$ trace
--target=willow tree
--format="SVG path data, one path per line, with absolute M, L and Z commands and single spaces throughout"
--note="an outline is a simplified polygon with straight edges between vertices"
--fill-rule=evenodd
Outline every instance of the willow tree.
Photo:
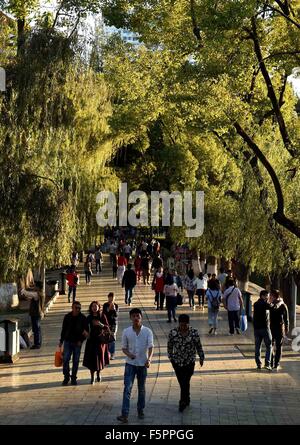
M 0 123 L 0 166 L 1 176 L 0 193 L 3 206 L 0 216 L 0 241 L 2 248 L 0 275 L 2 280 L 13 279 L 31 266 L 62 264 L 68 263 L 70 253 L 76 243 L 82 245 L 94 238 L 96 213 L 96 194 L 110 181 L 114 180 L 113 173 L 105 166 L 113 152 L 107 120 L 111 112 L 109 94 L 101 74 L 95 72 L 83 63 L 74 43 L 63 35 L 47 28 L 32 30 L 19 57 L 6 66 L 10 82 L 6 95 L 2 96 Z

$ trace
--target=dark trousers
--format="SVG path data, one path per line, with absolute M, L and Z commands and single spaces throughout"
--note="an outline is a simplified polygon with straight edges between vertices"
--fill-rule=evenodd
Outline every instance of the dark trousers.
M 272 368 L 273 366 L 277 367 L 279 365 L 282 353 L 283 337 L 283 333 L 281 332 L 272 331 L 272 343 L 271 360 L 271 364 Z M 275 347 L 275 355 L 274 352 L 274 345 Z
M 72 370 L 71 379 L 76 381 L 79 364 L 79 362 L 81 349 L 81 345 L 79 346 L 74 343 L 68 341 L 64 341 L 63 363 L 63 372 L 65 379 L 69 379 L 70 377 L 70 370 L 69 363 L 72 355 Z
M 255 359 L 257 366 L 261 366 L 262 365 L 261 358 L 261 346 L 263 339 L 266 347 L 265 364 L 266 366 L 270 366 L 271 354 L 272 336 L 270 330 L 266 328 L 262 329 L 256 329 L 254 330 L 255 342 Z
M 200 307 L 200 305 L 204 306 L 205 302 L 205 296 L 206 290 L 204 289 L 197 289 L 196 293 L 198 297 L 198 303 Z
M 190 381 L 192 376 L 194 372 L 195 363 L 194 362 L 188 365 L 184 366 L 179 366 L 173 362 L 172 361 L 172 365 L 176 374 L 177 379 L 180 386 L 181 391 L 180 402 L 183 403 L 189 404 L 190 402 Z
M 102 270 L 101 260 L 96 259 L 96 274 L 98 271 L 98 269 L 100 273 Z
M 68 302 L 70 302 L 70 297 L 72 292 L 73 303 L 76 299 L 76 286 L 69 286 L 68 293 Z
M 89 271 L 85 271 L 85 275 L 86 281 L 87 284 L 91 282 L 91 272 Z
M 190 308 L 191 306 L 192 308 L 195 304 L 194 299 L 194 290 L 187 290 L 189 301 Z
M 41 319 L 39 318 L 41 317 L 31 316 L 32 329 L 34 338 L 34 345 L 37 346 L 41 346 L 42 342 L 41 330 L 40 323 Z
M 126 287 L 125 285 L 125 304 L 130 304 L 132 300 L 133 292 L 133 287 Z
M 160 309 L 162 310 L 164 306 L 164 304 L 165 296 L 163 292 L 156 292 L 155 297 L 155 301 L 157 305 L 157 309 L 161 308 Z
M 230 334 L 234 334 L 234 329 L 240 327 L 240 311 L 228 311 L 228 317 Z

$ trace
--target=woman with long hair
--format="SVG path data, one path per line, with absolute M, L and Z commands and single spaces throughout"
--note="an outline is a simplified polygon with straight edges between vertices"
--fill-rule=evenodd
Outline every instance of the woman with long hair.
M 89 326 L 89 336 L 86 343 L 83 362 L 83 366 L 87 367 L 90 371 L 91 377 L 91 384 L 95 384 L 94 374 L 97 373 L 97 381 L 100 382 L 101 378 L 100 372 L 105 366 L 109 364 L 109 357 L 108 344 L 103 343 L 103 335 L 109 333 L 109 324 L 107 318 L 101 309 L 101 304 L 97 301 L 92 301 L 89 307 L 89 314 L 87 318 Z

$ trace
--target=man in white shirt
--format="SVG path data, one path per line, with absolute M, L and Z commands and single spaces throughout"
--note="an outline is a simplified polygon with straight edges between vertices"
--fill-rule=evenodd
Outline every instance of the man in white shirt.
M 153 334 L 150 329 L 142 325 L 142 313 L 140 309 L 135 308 L 130 311 L 129 315 L 132 322 L 132 326 L 124 329 L 122 337 L 122 351 L 127 356 L 126 360 L 124 378 L 124 390 L 123 395 L 122 414 L 116 418 L 123 423 L 127 423 L 129 413 L 131 392 L 135 377 L 137 375 L 138 387 L 138 398 L 137 407 L 139 420 L 144 418 L 145 396 L 145 385 L 147 374 L 147 368 L 149 368 L 153 354 Z

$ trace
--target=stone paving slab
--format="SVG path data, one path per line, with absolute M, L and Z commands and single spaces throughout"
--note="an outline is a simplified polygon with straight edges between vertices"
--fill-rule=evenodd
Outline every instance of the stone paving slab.
M 208 336 L 207 312 L 191 311 L 186 304 L 178 309 L 178 313 L 188 312 L 191 317 L 191 325 L 199 329 L 206 358 L 203 368 L 197 363 L 191 386 L 191 406 L 182 413 L 178 413 L 179 387 L 171 365 L 167 358 L 166 349 L 167 335 L 172 325 L 167 323 L 166 311 L 156 311 L 153 303 L 154 297 L 150 287 L 138 284 L 135 291 L 133 303 L 144 311 L 144 324 L 154 330 L 155 354 L 147 377 L 145 419 L 141 422 L 136 414 L 137 390 L 134 386 L 131 399 L 130 424 L 137 425 L 273 425 L 300 425 L 300 372 L 299 356 L 288 353 L 284 354 L 281 371 L 277 373 L 257 372 L 253 357 L 244 357 L 239 348 L 248 348 L 253 342 L 253 332 L 251 322 L 247 332 L 240 336 L 228 337 L 227 313 L 222 308 L 220 318 L 219 335 L 215 337 Z M 116 358 L 102 373 L 103 382 L 90 386 L 89 371 L 80 365 L 78 375 L 78 387 L 62 387 L 62 368 L 54 368 L 54 353 L 59 339 L 63 316 L 71 309 L 66 296 L 59 296 L 42 322 L 43 344 L 41 350 L 22 350 L 19 361 L 14 364 L 0 364 L 0 425 L 119 425 L 115 417 L 120 414 L 123 389 L 124 357 L 121 351 L 120 341 L 122 329 L 130 325 L 128 313 L 129 309 L 124 303 L 123 291 L 118 283 L 111 278 L 108 256 L 105 255 L 104 272 L 100 275 L 92 275 L 92 286 L 86 286 L 82 275 L 77 297 L 81 301 L 84 314 L 93 298 L 105 303 L 108 291 L 115 291 L 120 308 L 120 320 L 117 344 Z

